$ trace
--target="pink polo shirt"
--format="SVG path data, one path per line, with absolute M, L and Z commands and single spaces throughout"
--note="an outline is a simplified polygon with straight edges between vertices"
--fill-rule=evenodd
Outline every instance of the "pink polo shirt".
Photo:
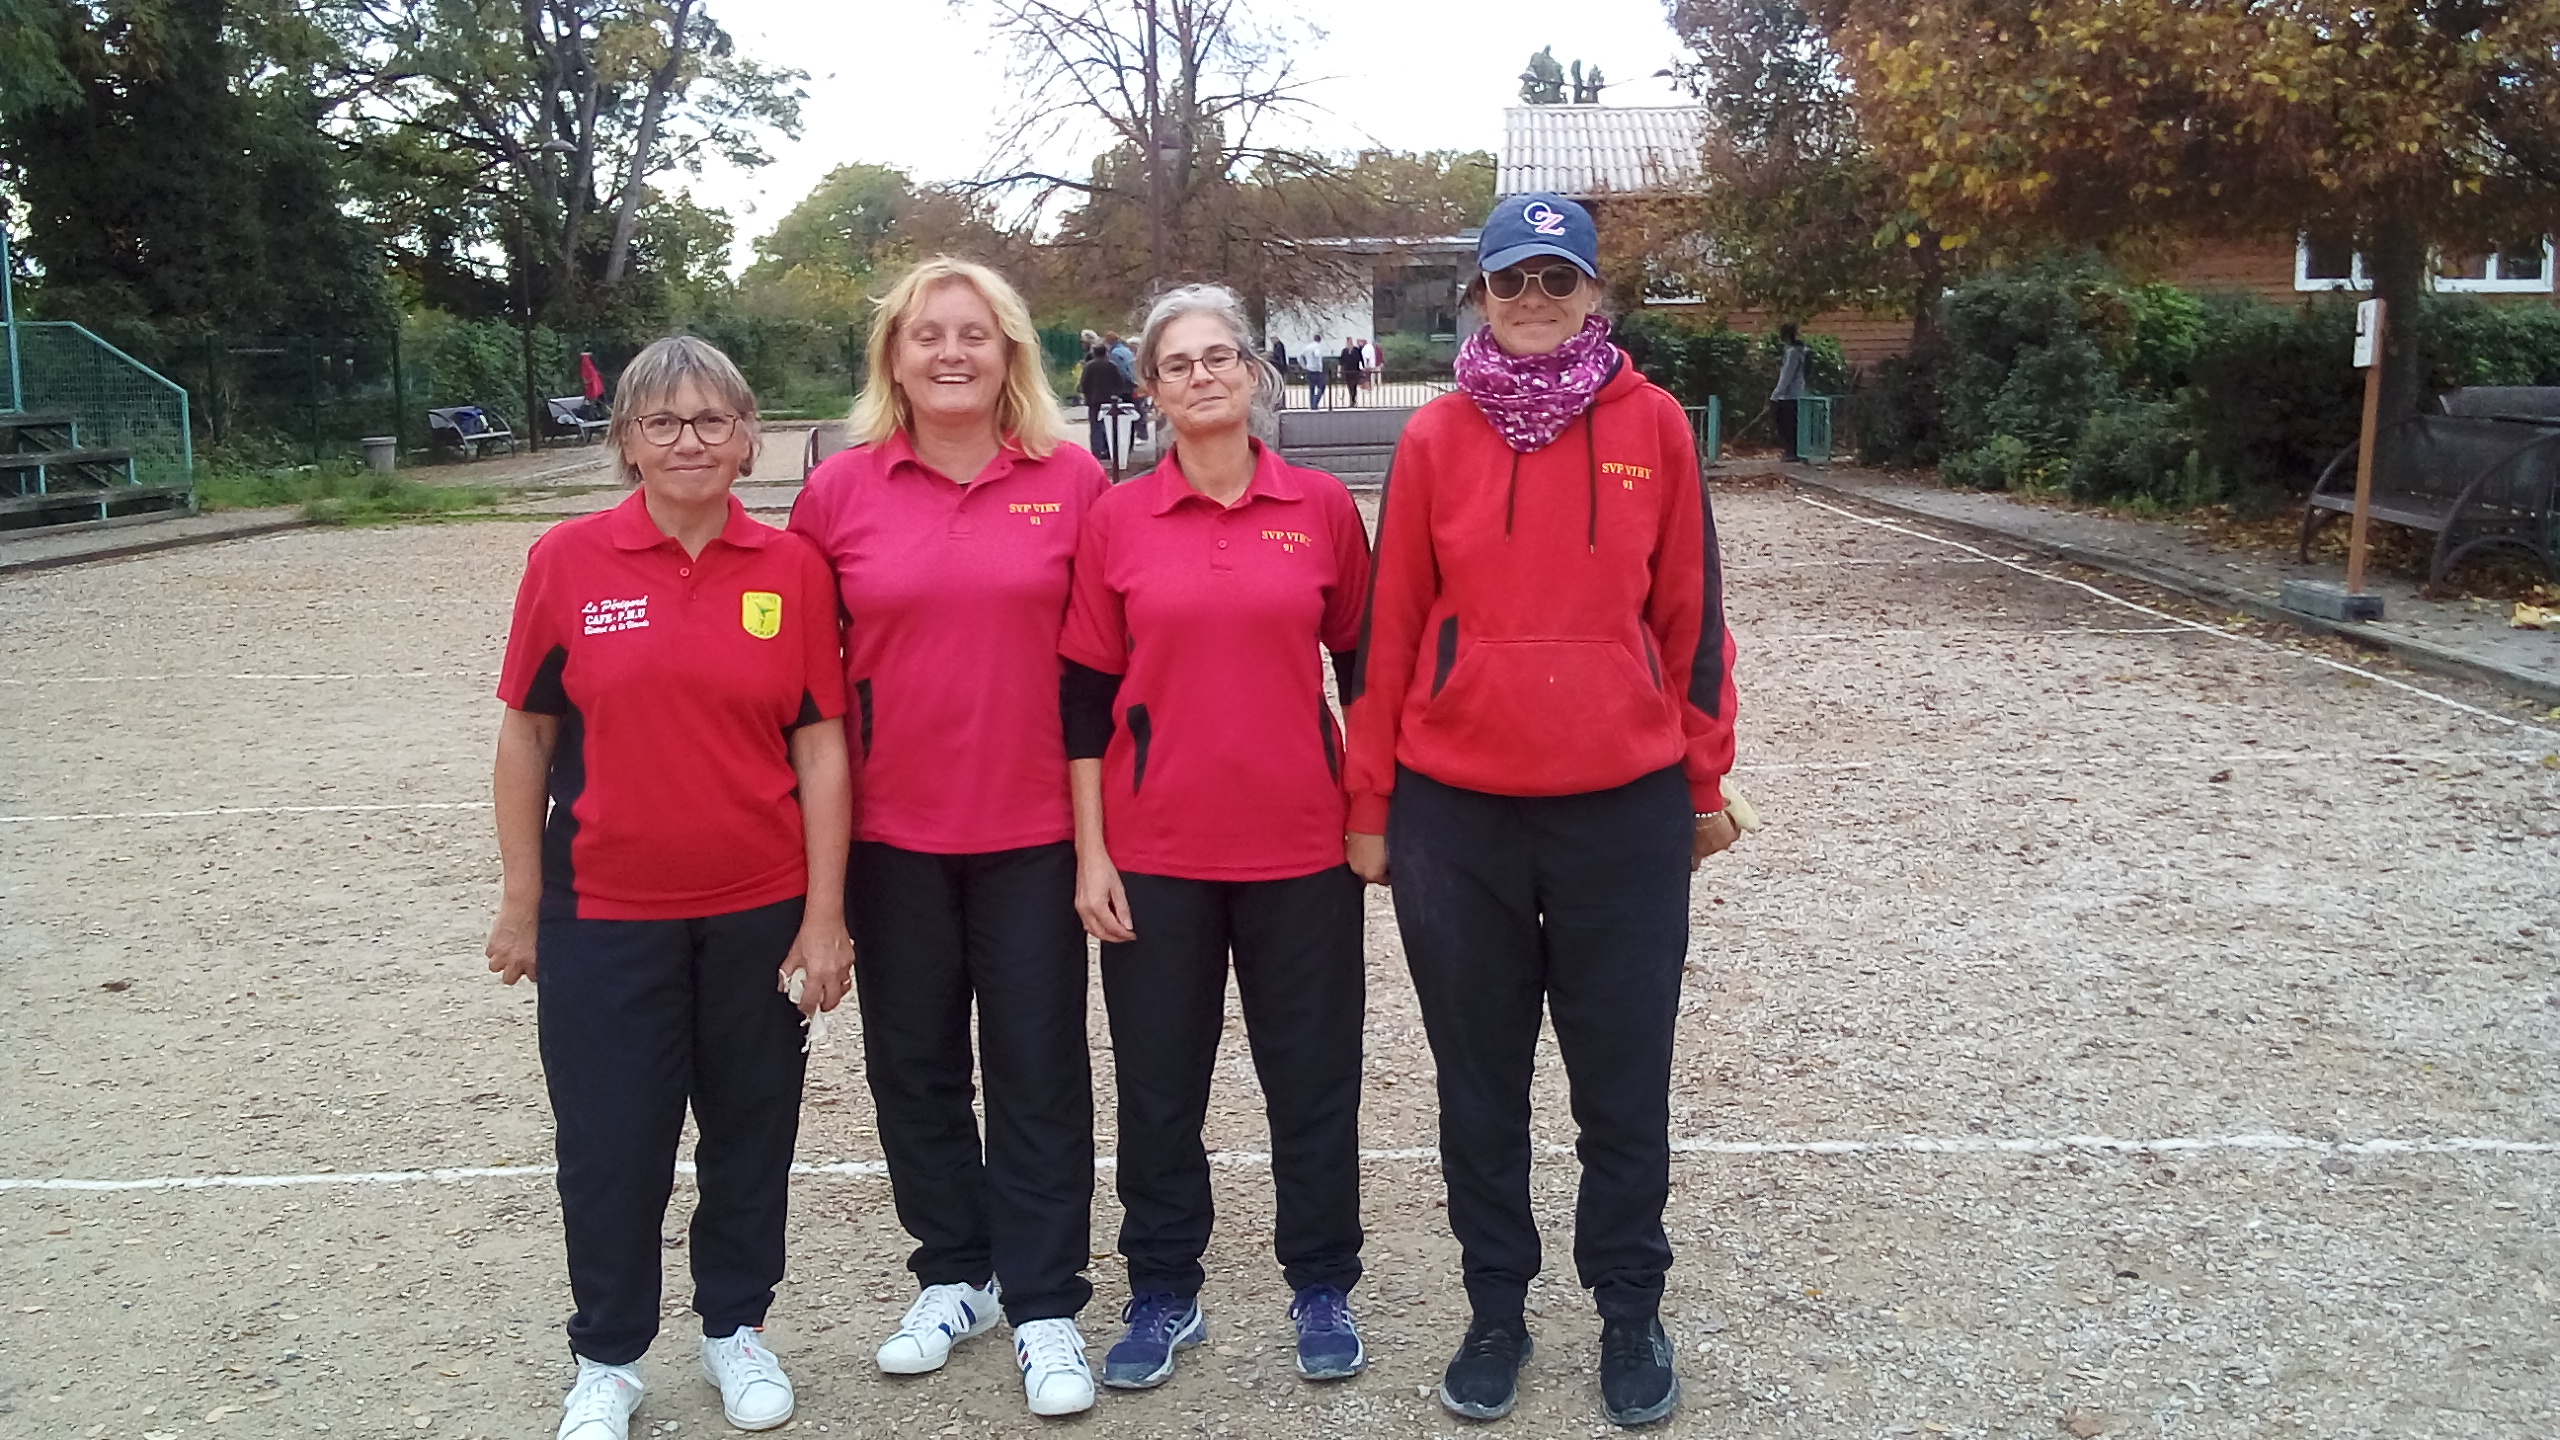
M 1289 465 L 1258 442 L 1255 476 L 1233 507 L 1223 507 L 1193 489 L 1174 458 L 1103 496 L 1086 519 L 1060 651 L 1075 663 L 1124 676 L 1104 765 L 1105 836 L 1115 864 L 1129 872 L 1208 880 L 1266 880 L 1308 875 L 1343 863 L 1346 803 L 1340 780 L 1342 737 L 1325 696 L 1320 647 L 1345 652 L 1357 644 L 1369 573 L 1368 538 L 1349 491 L 1330 474 Z
M 847 623 L 844 664 L 853 707 L 857 839 L 931 853 L 981 853 L 1070 840 L 1073 832 L 1059 709 L 1058 637 L 1081 522 L 1109 481 L 1089 451 L 1062 443 L 1045 459 L 1032 459 L 1010 442 L 977 478 L 963 485 L 923 465 L 904 434 L 838 453 L 811 474 L 788 525 L 813 540 L 833 567 Z

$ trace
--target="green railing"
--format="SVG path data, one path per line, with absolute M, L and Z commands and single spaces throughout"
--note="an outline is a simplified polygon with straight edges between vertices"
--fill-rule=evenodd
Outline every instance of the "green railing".
M 17 408 L 30 412 L 65 412 L 76 421 L 82 447 L 127 450 L 133 455 L 132 476 L 139 485 L 193 488 L 193 457 L 189 398 L 186 390 L 75 322 L 19 320 L 11 330 L 19 393 Z
M 1805 395 L 1797 401 L 1797 437 L 1796 452 L 1806 464 L 1830 464 L 1833 458 L 1833 410 L 1835 397 Z
M 1701 469 L 1720 463 L 1723 428 L 1721 396 L 1710 395 L 1705 406 L 1683 406 L 1692 428 L 1694 446 Z

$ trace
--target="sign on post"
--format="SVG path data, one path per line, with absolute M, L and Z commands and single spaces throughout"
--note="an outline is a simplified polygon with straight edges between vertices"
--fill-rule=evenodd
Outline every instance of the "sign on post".
M 2378 361 L 2383 301 L 2369 298 L 2358 305 L 2353 361 L 2354 368 L 2369 369 Z

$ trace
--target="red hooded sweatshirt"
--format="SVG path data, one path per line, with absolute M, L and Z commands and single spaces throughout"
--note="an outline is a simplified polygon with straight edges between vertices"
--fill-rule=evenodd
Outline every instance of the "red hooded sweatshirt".
M 1403 433 L 1386 482 L 1360 666 L 1349 702 L 1346 775 L 1351 831 L 1383 834 L 1398 763 L 1453 787 L 1518 797 L 1577 794 L 1613 788 L 1675 763 L 1683 766 L 1697 811 L 1716 811 L 1734 752 L 1733 642 L 1723 617 L 1718 544 L 1687 418 L 1673 397 L 1645 380 L 1623 354 L 1592 407 L 1542 450 L 1514 453 L 1464 394 L 1448 394 L 1417 410 Z

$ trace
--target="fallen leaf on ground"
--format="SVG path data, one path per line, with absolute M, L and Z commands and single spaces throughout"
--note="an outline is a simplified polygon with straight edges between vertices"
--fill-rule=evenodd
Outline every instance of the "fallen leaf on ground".
M 2100 1418 L 2085 1411 L 2075 1410 L 2064 1417 L 2062 1424 L 2065 1431 L 2081 1440 L 2091 1440 L 2105 1432 L 2105 1424 Z
M 2515 603 L 2509 621 L 2511 628 L 2547 629 L 2555 619 L 2560 619 L 2560 610 L 2551 609 L 2519 601 Z

